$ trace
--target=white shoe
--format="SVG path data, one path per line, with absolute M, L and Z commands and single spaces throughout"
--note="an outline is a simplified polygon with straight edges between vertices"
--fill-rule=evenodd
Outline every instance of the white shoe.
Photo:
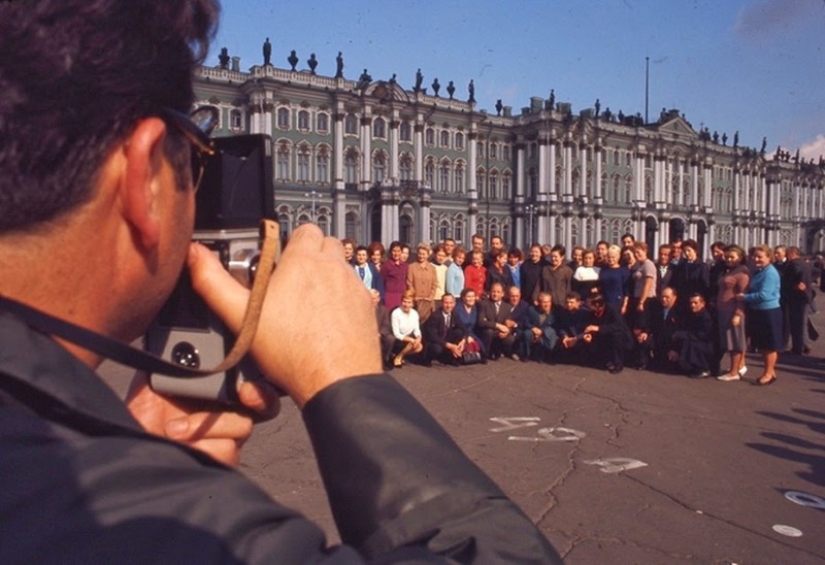
M 717 380 L 724 381 L 724 382 L 737 381 L 741 379 L 742 378 L 738 375 L 722 374 L 724 375 L 717 376 Z
M 742 366 L 738 371 L 739 378 L 740 377 L 744 377 L 747 372 L 748 369 L 747 366 Z

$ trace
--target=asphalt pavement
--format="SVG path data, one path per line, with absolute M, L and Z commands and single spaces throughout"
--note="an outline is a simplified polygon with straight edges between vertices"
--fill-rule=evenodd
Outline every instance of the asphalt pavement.
M 763 388 L 749 383 L 761 373 L 762 364 L 758 355 L 748 355 L 749 370 L 744 381 L 725 383 L 712 378 L 699 380 L 630 369 L 616 375 L 577 366 L 525 363 L 504 359 L 484 365 L 453 367 L 408 365 L 391 373 L 435 415 L 471 459 L 493 477 L 549 538 L 569 564 L 649 564 L 660 563 L 813 564 L 825 561 L 825 340 L 821 339 L 806 357 L 781 356 L 776 383 Z M 281 503 L 298 509 L 323 527 L 333 544 L 338 538 L 299 412 L 288 400 L 277 420 L 259 425 L 245 448 L 241 470 Z M 100 371 L 122 391 L 123 371 L 108 364 Z M 825 314 L 813 318 L 820 328 L 825 328 Z

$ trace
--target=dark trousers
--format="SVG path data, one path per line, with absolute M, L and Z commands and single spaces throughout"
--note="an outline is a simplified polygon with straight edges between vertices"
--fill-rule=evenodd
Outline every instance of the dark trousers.
M 788 327 L 792 343 L 791 352 L 798 355 L 802 354 L 804 349 L 808 346 L 807 340 L 805 338 L 805 332 L 807 325 L 809 307 L 808 302 L 791 300 L 787 302 L 788 322 Z
M 489 358 L 493 358 L 500 355 L 511 355 L 513 351 L 513 346 L 515 342 L 515 337 L 512 333 L 503 339 L 498 336 L 498 330 L 486 328 L 481 330 L 479 336 L 482 342 L 483 348 Z

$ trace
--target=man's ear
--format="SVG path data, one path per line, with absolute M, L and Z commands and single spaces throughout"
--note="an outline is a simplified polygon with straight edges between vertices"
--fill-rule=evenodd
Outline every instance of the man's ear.
M 159 201 L 162 184 L 161 174 L 163 165 L 166 126 L 160 118 L 147 118 L 139 123 L 124 145 L 124 152 L 126 159 L 125 175 L 121 185 L 124 216 L 131 225 L 144 248 L 151 249 L 158 244 L 160 237 L 160 206 Z

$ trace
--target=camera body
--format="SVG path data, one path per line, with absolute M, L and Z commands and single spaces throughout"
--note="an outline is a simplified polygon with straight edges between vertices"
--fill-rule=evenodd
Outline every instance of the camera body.
M 274 214 L 274 199 L 272 177 L 271 140 L 267 135 L 246 135 L 215 139 L 216 153 L 207 164 L 201 186 L 196 198 L 196 215 L 193 239 L 208 247 L 237 281 L 250 288 L 255 276 L 260 249 L 259 223 L 262 218 L 271 218 Z M 234 338 L 223 324 L 192 289 L 188 272 L 185 268 L 173 292 L 144 336 L 144 349 L 173 363 L 196 369 L 208 369 L 219 365 L 231 348 Z M 223 373 L 200 377 L 175 377 L 153 374 L 149 383 L 156 391 L 167 394 L 232 403 L 237 402 L 237 390 L 244 381 L 257 379 L 261 374 L 248 355 L 236 366 Z

